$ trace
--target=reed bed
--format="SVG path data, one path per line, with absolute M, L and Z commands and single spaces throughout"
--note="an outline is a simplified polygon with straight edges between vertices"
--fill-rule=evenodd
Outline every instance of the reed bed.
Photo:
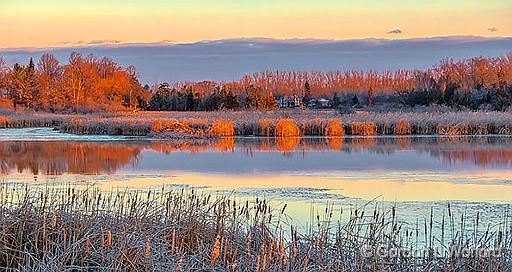
M 70 118 L 70 115 L 56 115 L 50 114 L 28 113 L 18 113 L 10 111 L 0 110 L 0 128 L 16 128 L 39 127 L 55 127 L 59 125 L 64 119 Z
M 510 249 L 512 245 L 512 222 L 509 207 L 503 209 L 500 222 L 487 225 L 480 221 L 480 215 L 470 219 L 465 213 L 457 215 L 449 206 L 443 212 L 442 222 L 435 221 L 434 210 L 414 226 L 402 224 L 396 207 L 387 208 L 371 202 L 358 209 L 346 210 L 346 220 L 335 219 L 333 205 L 316 214 L 307 231 L 301 231 L 289 224 L 285 205 L 275 206 L 263 199 L 241 201 L 229 196 L 218 196 L 184 190 L 102 191 L 93 187 L 64 186 L 39 189 L 4 185 L 0 191 L 0 267 L 5 270 L 38 271 L 74 270 L 173 271 L 411 271 L 502 271 L 512 268 Z M 470 249 L 493 252 L 492 254 L 463 254 Z M 425 249 L 422 254 L 405 254 L 415 249 Z
M 361 112 L 341 115 L 329 110 L 312 110 L 306 111 L 282 110 L 273 112 L 256 112 L 252 111 L 240 112 L 149 112 L 106 114 L 72 115 L 4 112 L 0 112 L 0 127 L 32 127 L 36 126 L 55 127 L 64 132 L 79 134 L 101 134 L 143 136 L 149 135 L 154 136 L 161 133 L 200 136 L 208 135 L 215 136 L 278 136 L 284 131 L 291 136 L 328 136 L 359 135 L 363 136 L 384 135 L 485 135 L 489 134 L 506 135 L 512 135 L 512 113 L 508 112 L 393 112 L 389 113 Z

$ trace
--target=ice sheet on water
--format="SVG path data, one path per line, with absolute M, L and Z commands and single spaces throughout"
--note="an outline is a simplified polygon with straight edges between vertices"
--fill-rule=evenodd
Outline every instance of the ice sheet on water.
M 220 193 L 233 194 L 241 196 L 263 196 L 270 199 L 283 199 L 306 200 L 322 200 L 337 201 L 341 200 L 348 199 L 348 197 L 335 193 L 333 193 L 328 189 L 319 188 L 297 187 L 291 188 L 239 188 L 234 191 L 232 190 L 220 190 L 216 192 Z
M 74 134 L 62 133 L 57 130 L 50 128 L 10 128 L 6 129 L 0 129 L 0 141 L 57 141 L 61 140 L 70 141 L 112 141 L 125 140 L 144 139 L 144 137 L 130 136 L 126 136 L 94 135 L 78 135 Z

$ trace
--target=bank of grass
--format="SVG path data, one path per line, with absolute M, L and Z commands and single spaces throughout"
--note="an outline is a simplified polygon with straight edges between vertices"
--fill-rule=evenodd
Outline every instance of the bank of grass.
M 387 113 L 365 112 L 341 115 L 329 110 L 285 110 L 270 112 L 255 112 L 251 111 L 233 112 L 226 111 L 212 112 L 152 112 L 76 115 L 67 115 L 36 113 L 20 113 L 5 111 L 0 113 L 0 127 L 54 127 L 63 132 L 79 134 L 97 134 L 142 136 L 164 134 L 190 135 L 195 137 L 212 136 L 270 136 L 287 137 L 308 136 L 332 136 L 355 135 L 365 136 L 386 135 L 485 135 L 489 134 L 512 135 L 512 113 L 508 112 L 397 112 Z
M 510 249 L 512 245 L 512 221 L 508 208 L 504 209 L 501 221 L 489 225 L 479 222 L 479 215 L 471 219 L 464 214 L 456 215 L 449 206 L 443 212 L 442 222 L 434 222 L 434 210 L 413 227 L 400 222 L 397 208 L 384 209 L 373 203 L 354 210 L 342 210 L 348 219 L 339 221 L 330 206 L 315 216 L 308 232 L 301 232 L 287 222 L 286 205 L 273 207 L 264 199 L 241 201 L 231 197 L 202 194 L 194 191 L 168 191 L 162 190 L 138 192 L 128 191 L 101 191 L 94 188 L 72 187 L 45 189 L 31 189 L 4 185 L 0 191 L 0 267 L 5 270 L 22 271 L 81 271 L 85 270 L 142 271 L 374 271 L 502 271 L 512 268 L 510 251 L 501 250 L 501 255 L 458 255 L 448 249 L 466 250 L 473 248 L 484 250 Z M 425 249 L 426 255 L 408 255 L 404 252 L 412 248 Z M 382 246 L 394 253 L 377 255 Z

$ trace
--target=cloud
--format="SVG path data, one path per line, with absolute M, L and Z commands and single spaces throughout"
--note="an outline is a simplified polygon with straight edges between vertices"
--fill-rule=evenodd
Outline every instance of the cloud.
M 499 30 L 495 27 L 491 27 L 487 29 L 489 32 L 495 32 Z
M 118 44 L 122 42 L 119 40 L 93 40 L 87 43 L 90 45 L 94 45 L 109 44 Z
M 392 30 L 391 30 L 386 33 L 388 34 L 402 34 L 402 30 L 397 28 Z
M 173 40 L 166 39 L 162 40 L 157 42 L 158 43 L 177 43 L 177 41 Z

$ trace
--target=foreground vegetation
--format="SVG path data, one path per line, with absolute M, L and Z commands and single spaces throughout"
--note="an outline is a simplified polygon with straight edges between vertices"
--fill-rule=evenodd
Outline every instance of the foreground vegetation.
M 101 191 L 91 187 L 73 187 L 34 189 L 5 185 L 0 189 L 0 267 L 7 270 L 42 271 L 73 270 L 180 271 L 196 270 L 217 271 L 355 271 L 502 271 L 512 268 L 510 250 L 512 243 L 512 218 L 508 209 L 504 207 L 501 221 L 488 225 L 477 218 L 469 218 L 464 214 L 456 215 L 448 205 L 442 216 L 442 222 L 433 221 L 433 212 L 414 227 L 400 222 L 397 208 L 385 209 L 371 202 L 360 209 L 346 211 L 348 219 L 339 221 L 331 206 L 316 215 L 308 231 L 299 231 L 287 222 L 286 205 L 273 207 L 264 199 L 240 201 L 230 197 L 213 196 L 190 191 L 149 191 L 141 192 L 119 191 Z M 425 249 L 422 254 L 407 253 L 413 249 Z
M 346 114 L 339 114 L 331 110 L 281 110 L 283 111 L 259 112 L 246 111 L 236 112 L 229 111 L 207 112 L 153 112 L 81 115 L 0 111 L 0 128 L 33 127 L 54 127 L 63 132 L 81 134 L 152 136 L 162 138 L 196 138 L 226 136 L 267 136 L 286 137 L 309 136 L 337 136 L 352 135 L 363 136 L 386 135 L 484 135 L 489 134 L 512 135 L 512 112 L 445 112 L 441 111 L 417 112 L 391 112 L 387 113 L 365 112 Z

